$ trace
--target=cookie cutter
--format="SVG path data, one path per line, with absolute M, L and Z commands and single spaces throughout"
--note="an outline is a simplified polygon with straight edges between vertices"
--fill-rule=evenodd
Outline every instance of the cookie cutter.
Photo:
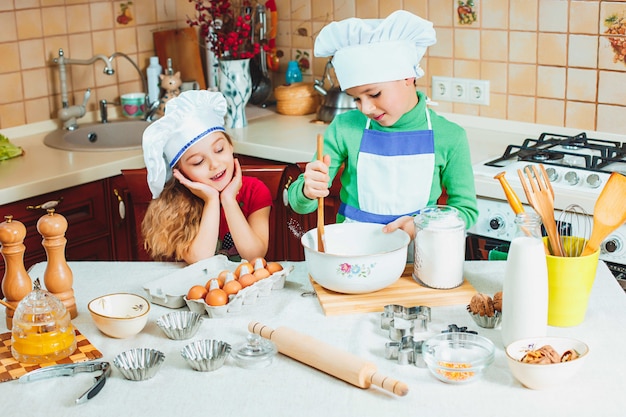
M 388 330 L 390 339 L 395 342 L 401 341 L 403 337 L 411 336 L 415 333 L 424 332 L 428 331 L 428 324 L 431 320 L 431 307 L 423 306 L 406 307 L 401 305 L 391 304 L 385 306 L 381 318 L 381 329 Z
M 411 364 L 424 369 L 426 365 L 422 355 L 422 346 L 425 340 L 414 340 L 413 336 L 409 335 L 401 338 L 400 341 L 387 342 L 385 346 L 385 359 L 396 360 L 399 365 L 406 365 Z
M 468 330 L 467 326 L 464 326 L 460 327 L 455 324 L 449 324 L 446 330 L 442 330 L 441 333 L 450 333 L 457 332 L 474 334 L 478 335 L 478 332 L 473 330 Z

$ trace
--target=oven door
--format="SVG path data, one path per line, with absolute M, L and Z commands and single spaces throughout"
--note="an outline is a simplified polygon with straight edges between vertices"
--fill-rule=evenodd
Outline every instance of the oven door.
M 506 260 L 510 242 L 503 240 L 478 235 L 468 232 L 466 238 L 466 260 Z
M 478 235 L 468 232 L 466 238 L 466 260 L 506 260 L 507 258 L 510 242 L 504 240 L 500 240 L 495 238 Z M 626 266 L 605 260 L 604 261 L 611 272 L 615 277 L 622 288 L 626 291 Z

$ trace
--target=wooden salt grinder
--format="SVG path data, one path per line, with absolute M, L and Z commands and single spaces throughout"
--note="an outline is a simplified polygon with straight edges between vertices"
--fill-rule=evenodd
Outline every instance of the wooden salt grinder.
M 9 304 L 16 308 L 21 300 L 32 291 L 32 281 L 25 268 L 23 260 L 25 249 L 23 242 L 26 235 L 26 228 L 23 223 L 13 220 L 13 216 L 7 215 L 4 222 L 0 223 L 0 250 L 5 261 L 5 271 L 1 286 L 3 294 Z M 15 309 L 6 308 L 6 323 L 7 329 L 12 330 L 12 320 Z
M 47 290 L 61 300 L 70 314 L 71 319 L 77 317 L 77 310 L 73 287 L 73 274 L 66 261 L 65 254 L 66 239 L 65 235 L 68 225 L 67 221 L 65 217 L 55 212 L 54 208 L 50 208 L 37 222 L 37 229 L 43 238 L 42 245 L 44 246 L 47 256 L 47 264 L 44 273 L 44 283 Z

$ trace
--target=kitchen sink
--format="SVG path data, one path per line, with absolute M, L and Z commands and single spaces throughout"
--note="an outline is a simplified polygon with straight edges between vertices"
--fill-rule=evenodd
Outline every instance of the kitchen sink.
M 83 125 L 73 131 L 61 130 L 54 131 L 45 136 L 44 140 L 44 144 L 50 147 L 70 151 L 119 151 L 141 149 L 143 132 L 150 123 L 142 120 L 134 120 L 132 121 L 119 121 L 107 123 L 99 123 Z

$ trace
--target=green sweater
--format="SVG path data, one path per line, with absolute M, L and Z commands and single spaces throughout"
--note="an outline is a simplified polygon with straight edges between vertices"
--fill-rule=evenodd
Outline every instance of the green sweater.
M 465 129 L 428 109 L 434 134 L 435 158 L 435 166 L 428 205 L 436 204 L 444 187 L 448 196 L 446 204 L 458 209 L 468 228 L 474 224 L 478 215 L 474 182 L 468 142 Z M 368 118 L 357 109 L 336 116 L 325 132 L 324 145 L 324 154 L 330 155 L 331 161 L 329 172 L 331 182 L 344 162 L 345 168 L 341 177 L 341 186 L 340 195 L 341 201 L 359 209 L 356 166 L 363 132 Z M 428 130 L 428 123 L 425 112 L 426 104 L 426 96 L 418 91 L 419 102 L 414 108 L 405 114 L 392 127 L 385 127 L 372 120 L 370 129 L 381 131 L 403 131 Z M 300 175 L 290 186 L 288 192 L 289 203 L 295 212 L 302 214 L 310 213 L 316 210 L 317 202 L 306 197 L 303 192 L 304 176 Z M 411 184 L 390 184 L 388 192 L 402 192 L 403 187 L 407 187 Z M 337 222 L 344 222 L 343 215 L 337 215 Z

